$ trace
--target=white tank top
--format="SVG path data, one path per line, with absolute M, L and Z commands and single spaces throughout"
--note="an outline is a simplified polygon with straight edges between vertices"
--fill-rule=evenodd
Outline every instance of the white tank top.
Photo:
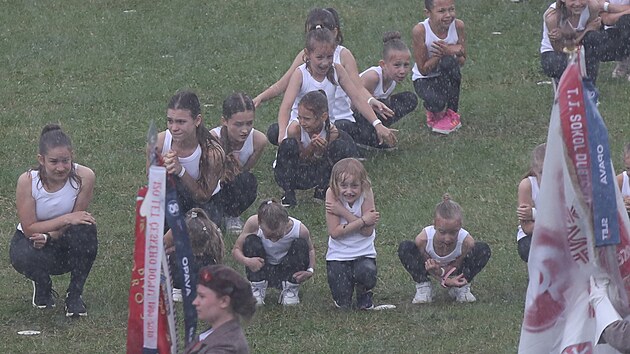
M 376 258 L 376 252 L 374 242 L 376 233 L 374 229 L 371 235 L 366 237 L 358 232 L 351 233 L 336 239 L 329 236 L 328 245 L 328 249 L 326 257 L 326 261 L 349 261 L 354 260 L 360 257 Z M 362 212 L 361 208 L 365 198 L 363 194 L 354 202 L 352 208 L 342 196 L 340 200 L 344 207 L 357 217 L 362 217 Z M 349 224 L 346 219 L 340 217 L 340 224 Z
M 302 144 L 303 148 L 305 148 L 309 146 L 311 142 L 311 137 L 306 131 L 303 127 L 300 127 L 301 132 L 300 141 L 301 145 Z M 327 133 L 324 126 L 318 135 L 324 138 L 325 140 L 327 137 Z
M 544 12 L 543 19 L 543 32 L 540 51 L 541 53 L 545 52 L 554 51 L 549 38 L 548 28 L 544 19 L 547 13 L 551 8 L 556 9 L 556 3 L 554 2 L 549 6 L 548 10 Z M 575 31 L 583 31 L 585 28 L 589 18 L 590 18 L 590 11 L 588 6 L 581 12 L 577 27 L 574 28 Z
M 449 264 L 462 254 L 462 245 L 464 240 L 469 233 L 464 229 L 460 228 L 457 238 L 457 242 L 454 250 L 449 254 L 445 256 L 441 256 L 437 255 L 434 249 L 433 242 L 436 231 L 434 225 L 430 225 L 424 229 L 424 230 L 427 235 L 427 244 L 425 250 L 429 255 L 433 259 L 437 261 L 441 267 L 447 266 Z
M 622 187 L 621 191 L 622 197 L 630 197 L 630 181 L 628 176 L 627 171 L 623 171 L 622 176 L 623 176 Z
M 367 69 L 360 74 L 361 77 L 369 71 L 374 71 L 377 73 L 379 80 L 375 89 L 374 90 L 373 96 L 378 99 L 387 99 L 393 92 L 396 86 L 396 81 L 392 80 L 390 86 L 387 91 L 383 91 L 383 80 L 382 67 L 378 66 L 374 66 Z
M 291 113 L 290 120 L 297 120 L 298 110 L 298 105 L 303 96 L 307 93 L 313 91 L 322 90 L 326 93 L 328 104 L 329 112 L 333 112 L 335 101 L 335 93 L 338 87 L 331 82 L 326 78 L 320 82 L 314 79 L 306 67 L 306 64 L 303 64 L 298 67 L 302 74 L 302 84 L 293 104 Z M 337 75 L 335 70 L 335 80 L 337 80 Z M 330 116 L 331 121 L 334 119 Z
M 39 172 L 36 170 L 30 170 L 31 182 L 31 194 L 35 201 L 35 205 L 36 221 L 42 221 L 49 220 L 72 212 L 79 192 L 79 187 L 70 177 L 61 189 L 52 193 L 46 191 L 39 177 Z M 18 224 L 17 229 L 23 232 L 21 225 L 22 224 Z M 74 164 L 75 171 L 79 165 Z
M 331 123 L 338 119 L 345 119 L 349 120 L 353 122 L 355 121 L 351 107 L 351 101 L 344 90 L 340 87 L 338 87 L 335 93 L 335 102 L 334 107 L 332 111 L 331 118 Z M 340 52 L 346 48 L 338 44 L 336 48 L 334 53 L 333 62 L 342 66 Z
M 196 149 L 190 156 L 186 157 L 178 157 L 181 166 L 183 166 L 186 170 L 186 171 L 193 179 L 198 180 L 200 176 L 200 169 L 199 169 L 201 154 L 201 147 L 197 145 Z M 172 140 L 172 136 L 169 130 L 165 130 L 165 137 L 162 152 L 162 154 L 166 154 L 171 148 Z M 213 195 L 217 194 L 221 188 L 221 184 L 218 182 L 216 187 L 212 194 Z
M 273 265 L 279 264 L 282 258 L 285 257 L 293 241 L 299 238 L 299 235 L 301 222 L 295 218 L 289 217 L 290 220 L 293 221 L 293 226 L 290 231 L 277 241 L 274 242 L 264 237 L 263 231 L 259 228 L 257 234 L 257 236 L 261 238 L 263 246 L 267 255 L 267 259 L 265 261 Z
M 442 40 L 448 44 L 457 44 L 458 40 L 458 36 L 456 28 L 456 21 L 454 20 L 449 26 L 447 37 L 444 39 L 439 38 L 432 30 L 429 23 L 429 17 L 422 22 L 419 23 L 425 27 L 425 46 L 430 49 L 433 42 Z M 414 64 L 412 72 L 412 81 L 417 79 L 435 77 L 439 75 L 435 70 L 427 75 L 425 76 L 420 72 L 417 64 Z M 432 57 L 431 51 L 428 49 L 428 57 L 427 59 Z
M 531 197 L 534 205 L 532 206 L 536 207 L 537 203 L 537 198 L 539 190 L 539 187 L 538 182 L 535 176 L 528 176 L 531 186 Z M 523 231 L 521 226 L 519 225 L 518 224 L 517 237 L 517 241 L 526 236 L 525 232 Z
M 254 150 L 254 146 L 253 139 L 255 129 L 252 129 L 243 144 L 240 150 L 233 150 L 232 153 L 238 156 L 238 159 L 240 163 L 241 167 L 246 164 L 249 159 L 253 154 Z M 220 127 L 216 127 L 211 131 L 220 139 L 222 126 L 218 126 Z

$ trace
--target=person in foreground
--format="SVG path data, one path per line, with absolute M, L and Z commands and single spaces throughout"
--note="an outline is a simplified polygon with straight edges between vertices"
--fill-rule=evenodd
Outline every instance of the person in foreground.
M 416 293 L 411 303 L 428 303 L 433 301 L 433 291 L 429 276 L 433 276 L 440 282 L 442 287 L 447 288 L 449 296 L 459 303 L 476 301 L 475 296 L 471 293 L 470 286 L 473 279 L 486 265 L 491 255 L 490 247 L 484 242 L 475 241 L 469 233 L 462 228 L 463 216 L 463 211 L 460 205 L 452 200 L 449 195 L 445 194 L 441 203 L 437 204 L 434 214 L 434 224 L 424 228 L 416 238 L 415 243 L 411 241 L 404 241 L 399 245 L 398 254 L 402 264 L 411 275 L 416 284 Z
M 98 244 L 95 218 L 86 211 L 92 199 L 95 180 L 95 173 L 89 168 L 73 162 L 73 147 L 70 139 L 61 129 L 59 125 L 49 124 L 43 128 L 39 141 L 38 166 L 20 175 L 17 184 L 16 199 L 17 213 L 20 222 L 11 241 L 10 250 L 11 264 L 17 271 L 33 281 L 33 306 L 40 309 L 49 309 L 55 307 L 53 284 L 50 275 L 59 275 L 71 272 L 70 281 L 66 294 L 65 307 L 66 317 L 87 316 L 87 310 L 82 298 L 83 288 L 97 254 Z
M 249 282 L 233 269 L 223 265 L 210 265 L 200 269 L 198 276 L 197 295 L 193 303 L 196 308 L 199 320 L 206 322 L 211 328 L 201 333 L 196 340 L 187 347 L 185 353 L 189 354 L 230 353 L 249 353 L 249 348 L 240 321 L 249 321 L 253 316 L 256 310 L 256 301 L 252 294 Z

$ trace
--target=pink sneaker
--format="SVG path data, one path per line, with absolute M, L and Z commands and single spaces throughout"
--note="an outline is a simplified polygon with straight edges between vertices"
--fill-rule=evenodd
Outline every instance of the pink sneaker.
M 446 116 L 452 117 L 451 118 L 451 120 L 453 124 L 454 128 L 453 130 L 456 130 L 460 128 L 461 126 L 461 119 L 459 114 L 450 109 L 449 108 L 446 112 Z
M 433 128 L 434 125 L 437 120 L 434 113 L 430 111 L 426 110 L 426 124 L 428 128 Z
M 449 114 L 449 111 L 455 113 L 449 110 L 443 114 L 443 118 L 436 122 L 432 128 L 433 132 L 442 134 L 447 135 L 452 132 L 459 128 L 462 125 L 459 121 L 459 114 L 456 120 L 454 115 Z

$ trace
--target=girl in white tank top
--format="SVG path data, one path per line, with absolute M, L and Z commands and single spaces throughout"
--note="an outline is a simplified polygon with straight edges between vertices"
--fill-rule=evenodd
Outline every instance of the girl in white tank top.
M 539 188 L 542 177 L 544 159 L 546 151 L 546 144 L 544 143 L 535 147 L 531 153 L 530 169 L 527 174 L 520 182 L 518 188 L 518 206 L 516 211 L 519 221 L 517 233 L 518 253 L 522 260 L 527 261 L 528 259 L 530 245 L 536 217 L 536 203 L 539 192 Z

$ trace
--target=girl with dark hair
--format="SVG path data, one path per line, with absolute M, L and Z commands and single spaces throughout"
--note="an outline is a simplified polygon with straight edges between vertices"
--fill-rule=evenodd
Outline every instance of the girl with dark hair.
M 212 134 L 218 139 L 226 154 L 226 162 L 224 178 L 221 182 L 222 190 L 221 194 L 225 215 L 225 230 L 229 232 L 240 233 L 244 224 L 240 216 L 255 200 L 257 196 L 257 178 L 249 171 L 254 167 L 268 143 L 266 135 L 253 128 L 255 116 L 255 109 L 252 99 L 246 94 L 237 92 L 226 98 L 223 103 L 223 109 L 221 121 L 222 125 L 211 130 Z
M 179 201 L 180 212 L 186 212 L 195 206 L 204 209 L 214 223 L 220 225 L 222 221 L 223 212 L 218 194 L 221 189 L 220 181 L 224 174 L 225 154 L 220 144 L 205 127 L 201 113 L 200 103 L 196 94 L 189 91 L 180 91 L 170 99 L 167 109 L 167 130 L 159 133 L 157 139 L 156 148 L 157 152 L 162 154 L 167 173 L 175 177 Z
M 92 199 L 95 180 L 95 173 L 87 167 L 73 162 L 73 150 L 71 141 L 58 125 L 51 124 L 44 127 L 39 139 L 38 167 L 30 170 L 20 176 L 17 183 L 16 202 L 19 223 L 10 245 L 10 262 L 17 271 L 33 281 L 33 306 L 41 309 L 55 307 L 55 302 L 50 275 L 71 274 L 65 302 L 66 317 L 87 316 L 87 311 L 82 298 L 83 288 L 97 254 L 98 244 L 95 218 L 87 211 Z
M 282 204 L 286 206 L 293 206 L 297 205 L 295 190 L 315 188 L 314 197 L 319 200 L 324 200 L 333 164 L 344 158 L 358 155 L 354 142 L 348 134 L 338 129 L 329 119 L 329 103 L 325 91 L 312 91 L 305 94 L 301 99 L 297 107 L 297 119 L 290 122 L 287 131 L 287 137 L 279 146 L 274 168 L 275 180 L 283 190 Z
M 193 302 L 197 310 L 198 319 L 208 324 L 210 328 L 199 335 L 196 341 L 190 344 L 186 349 L 185 354 L 236 353 L 240 354 L 249 353 L 249 347 L 243 330 L 241 326 L 241 321 L 250 321 L 256 310 L 256 302 L 252 294 L 249 282 L 243 278 L 240 274 L 228 266 L 220 265 L 211 265 L 199 269 L 197 285 L 197 296 Z

